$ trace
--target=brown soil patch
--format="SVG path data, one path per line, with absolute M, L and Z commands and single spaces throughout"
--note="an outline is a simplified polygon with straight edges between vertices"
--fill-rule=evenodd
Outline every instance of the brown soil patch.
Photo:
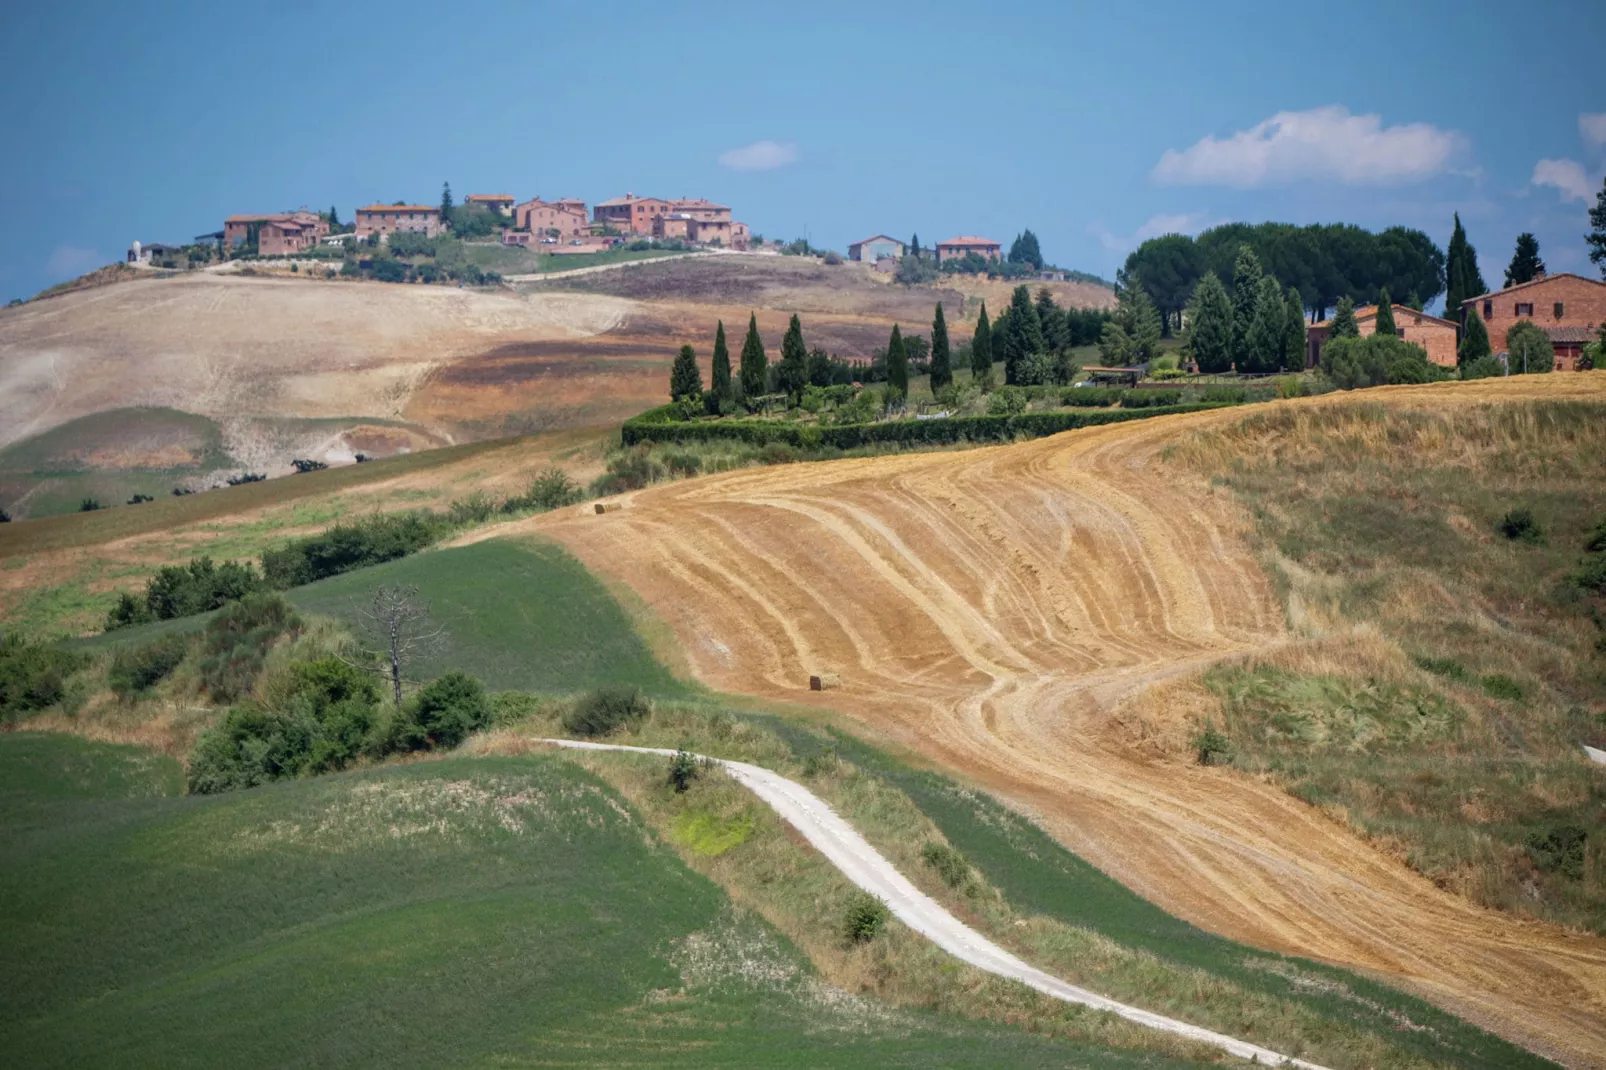
M 1063 842 L 1137 891 L 1201 926 L 1267 948 L 1317 957 L 1385 975 L 1520 1041 L 1549 1045 L 1586 1064 L 1606 1053 L 1606 941 L 1495 913 L 1435 887 L 1394 857 L 1274 786 L 1167 757 L 1172 720 L 1156 719 L 1152 745 L 1139 747 L 1114 712 L 1123 698 L 1230 657 L 1286 643 L 1281 610 L 1242 536 L 1248 526 L 1226 495 L 1160 459 L 1161 452 L 1187 430 L 1243 417 L 1224 410 L 1087 430 L 1008 447 L 750 470 L 649 489 L 609 516 L 548 515 L 525 525 L 558 538 L 589 566 L 629 585 L 675 631 L 698 678 L 717 689 L 839 710 L 1018 802 Z M 1374 390 L 1289 404 L 1453 405 L 1523 397 L 1602 396 L 1606 372 Z M 824 670 L 839 674 L 840 689 L 810 693 L 807 677 Z

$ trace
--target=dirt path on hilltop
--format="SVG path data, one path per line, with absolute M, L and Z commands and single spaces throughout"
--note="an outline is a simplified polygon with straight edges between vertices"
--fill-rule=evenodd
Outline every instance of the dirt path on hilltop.
M 716 689 L 826 706 L 864 721 L 1032 810 L 1054 836 L 1137 891 L 1198 925 L 1249 943 L 1387 974 L 1509 1037 L 1598 1066 L 1606 1052 L 1606 941 L 1486 910 L 1445 892 L 1278 788 L 1236 774 L 1137 754 L 1107 723 L 1116 700 L 1152 682 L 1286 640 L 1278 602 L 1241 536 L 1246 521 L 1223 491 L 1164 464 L 1160 451 L 1184 431 L 1245 416 L 1230 410 L 1090 429 L 1014 446 L 742 471 L 638 493 L 620 513 L 548 515 L 528 525 L 558 538 L 589 566 L 628 584 L 676 631 L 697 677 Z M 1606 375 L 1559 376 L 1386 389 L 1294 403 L 1461 404 L 1522 397 L 1606 396 Z M 837 672 L 841 689 L 811 695 L 806 689 L 810 672 Z

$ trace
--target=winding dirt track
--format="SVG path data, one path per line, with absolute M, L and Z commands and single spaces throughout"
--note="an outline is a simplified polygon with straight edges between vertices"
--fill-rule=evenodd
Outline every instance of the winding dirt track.
M 530 525 L 559 539 L 589 566 L 627 583 L 675 630 L 698 677 L 716 689 L 827 706 L 865 722 L 1030 809 L 1058 839 L 1145 896 L 1202 927 L 1267 948 L 1308 955 L 1392 976 L 1487 1027 L 1578 1065 L 1606 1065 L 1606 941 L 1481 909 L 1432 885 L 1296 799 L 1244 777 L 1139 755 L 1107 726 L 1113 703 L 1136 688 L 1286 639 L 1277 600 L 1241 539 L 1243 517 L 1199 478 L 1165 467 L 1159 452 L 1182 432 L 1243 416 L 1228 410 L 1097 428 L 1007 447 L 743 471 L 641 492 L 619 514 L 546 516 Z M 1365 402 L 1450 405 L 1537 396 L 1606 398 L 1606 374 L 1368 391 Z M 810 695 L 806 678 L 824 670 L 840 675 L 841 689 Z M 1293 404 L 1347 404 L 1326 397 Z

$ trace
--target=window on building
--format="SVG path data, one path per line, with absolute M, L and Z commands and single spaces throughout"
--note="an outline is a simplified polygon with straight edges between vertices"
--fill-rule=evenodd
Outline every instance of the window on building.
M 1493 318 L 1493 305 L 1492 301 L 1485 301 L 1483 304 L 1483 316 L 1486 321 Z
M 1564 314 L 1564 302 L 1555 302 L 1553 306 L 1553 315 L 1555 319 L 1559 320 L 1563 318 Z
M 1515 303 L 1515 316 L 1519 318 L 1526 317 L 1532 318 L 1533 312 L 1533 306 L 1531 302 L 1524 303 Z

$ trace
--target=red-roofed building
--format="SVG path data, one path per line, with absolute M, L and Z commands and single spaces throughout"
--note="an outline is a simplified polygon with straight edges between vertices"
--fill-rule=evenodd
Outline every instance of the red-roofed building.
M 1476 310 L 1487 326 L 1492 353 L 1507 352 L 1507 332 L 1518 320 L 1527 319 L 1543 330 L 1554 344 L 1559 370 L 1574 370 L 1583 346 L 1593 339 L 1600 324 L 1606 321 L 1606 283 L 1570 273 L 1558 273 L 1540 277 L 1526 283 L 1467 299 L 1462 306 L 1466 310 Z
M 993 240 L 972 236 L 961 236 L 938 243 L 935 247 L 938 264 L 950 259 L 961 258 L 973 253 L 984 259 L 997 260 L 1001 259 L 1001 244 Z
M 590 225 L 587 220 L 584 202 L 573 198 L 567 198 L 552 202 L 545 202 L 537 197 L 514 207 L 515 229 L 522 231 L 529 231 L 537 235 L 546 235 L 561 239 L 570 239 L 584 236 L 589 233 Z M 548 234 L 555 230 L 558 234 Z
M 329 223 L 317 213 L 303 209 L 294 212 L 282 213 L 232 215 L 226 219 L 223 232 L 225 245 L 230 247 L 248 243 L 253 232 L 258 232 L 259 251 L 266 253 L 260 244 L 260 232 L 267 223 L 290 223 L 310 230 L 311 244 L 329 233 Z
M 1392 307 L 1396 332 L 1399 337 L 1424 349 L 1430 362 L 1440 366 L 1454 368 L 1457 364 L 1457 338 L 1456 325 L 1453 321 L 1433 316 L 1396 303 Z M 1331 318 L 1307 327 L 1307 367 L 1314 367 L 1319 360 L 1321 350 L 1331 332 L 1332 322 Z M 1378 306 L 1374 304 L 1354 309 L 1359 334 L 1364 337 L 1375 334 Z
M 611 199 L 597 204 L 593 211 L 594 221 L 625 233 L 650 234 L 654 231 L 654 219 L 670 211 L 670 202 L 657 198 L 639 198 L 628 192 L 624 197 Z
M 438 207 L 419 205 L 380 205 L 376 204 L 357 209 L 355 220 L 355 234 L 365 238 L 375 233 L 382 235 L 397 232 L 421 233 L 431 237 L 437 236 L 442 230 Z

